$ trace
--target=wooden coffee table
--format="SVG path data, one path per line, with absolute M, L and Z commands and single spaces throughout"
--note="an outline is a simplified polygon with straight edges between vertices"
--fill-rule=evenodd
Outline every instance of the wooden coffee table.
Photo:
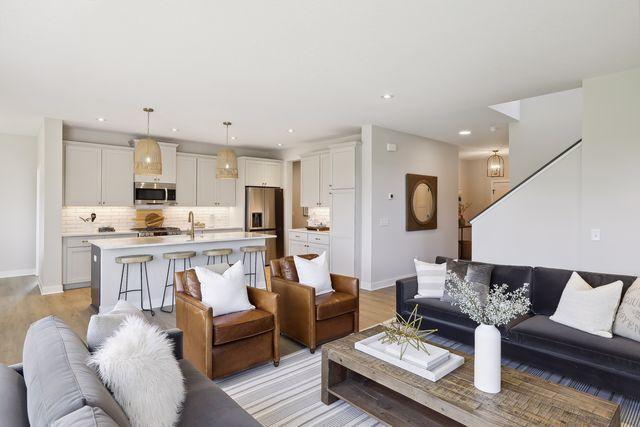
M 451 349 L 453 353 L 465 355 L 465 364 L 437 382 L 432 382 L 355 349 L 353 343 L 383 331 L 381 325 L 323 345 L 322 350 L 322 401 L 328 405 L 341 398 L 383 422 L 396 426 L 407 425 L 456 425 L 485 426 L 565 425 L 620 426 L 620 413 L 618 404 L 509 368 L 502 367 L 502 391 L 496 395 L 478 391 L 473 385 L 473 358 Z

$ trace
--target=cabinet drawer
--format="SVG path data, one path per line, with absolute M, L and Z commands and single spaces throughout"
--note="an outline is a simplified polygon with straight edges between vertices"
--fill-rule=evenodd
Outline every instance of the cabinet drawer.
M 89 247 L 90 245 L 88 241 L 95 238 L 96 237 L 84 236 L 80 236 L 78 237 L 67 237 L 65 238 L 66 242 L 66 246 L 70 248 L 73 247 Z
M 329 235 L 326 233 L 308 233 L 308 243 L 318 244 L 325 245 L 329 245 L 330 241 Z
M 289 239 L 298 241 L 307 243 L 307 233 L 303 232 L 294 231 L 290 231 L 289 235 Z

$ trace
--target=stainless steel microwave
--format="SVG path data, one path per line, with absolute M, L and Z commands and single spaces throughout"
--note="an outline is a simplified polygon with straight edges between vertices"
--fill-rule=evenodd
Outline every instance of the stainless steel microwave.
M 176 185 L 169 183 L 145 182 L 135 182 L 134 189 L 135 205 L 176 205 Z

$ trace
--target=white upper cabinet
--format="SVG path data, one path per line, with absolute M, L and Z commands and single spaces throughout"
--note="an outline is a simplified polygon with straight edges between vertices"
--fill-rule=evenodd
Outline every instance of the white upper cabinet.
M 196 206 L 197 200 L 197 157 L 192 155 L 178 153 L 176 157 L 176 201 L 178 206 Z
M 133 149 L 126 147 L 107 146 L 103 145 L 65 141 L 65 187 L 64 202 L 65 206 L 94 206 L 98 205 L 111 206 L 133 206 Z
M 65 142 L 65 196 L 64 198 L 66 206 L 89 206 L 100 205 L 102 201 L 101 190 L 102 186 L 101 163 L 102 165 L 101 149 L 98 145 L 69 142 Z M 131 180 L 130 191 L 133 191 L 133 182 Z
M 177 144 L 159 142 L 161 150 L 162 162 L 162 175 L 158 176 L 135 175 L 135 182 L 142 182 L 176 183 L 176 172 Z M 137 145 L 137 140 L 133 142 Z
M 180 206 L 207 206 L 212 207 L 217 206 L 236 207 L 236 179 L 219 180 L 215 178 L 216 157 L 200 155 L 178 153 L 176 171 L 177 175 L 176 192 L 177 204 Z
M 282 162 L 275 160 L 250 158 L 245 161 L 245 186 L 257 186 L 278 187 L 282 187 Z
M 215 198 L 215 174 L 216 158 L 198 157 L 197 160 L 197 206 L 215 206 L 216 201 Z
M 332 147 L 330 152 L 331 160 L 331 189 L 348 189 L 355 188 L 356 174 L 356 145 L 348 145 L 346 146 Z
M 301 206 L 306 207 L 330 207 L 331 173 L 331 159 L 329 151 L 321 153 L 315 153 L 302 157 L 301 162 Z
M 315 207 L 319 206 L 320 196 L 320 157 L 317 155 L 312 155 L 301 158 L 300 190 L 300 205 L 303 207 Z
M 105 149 L 101 149 L 102 155 L 102 205 L 111 206 L 130 206 L 134 204 L 133 174 L 134 154 L 132 150 L 124 148 Z

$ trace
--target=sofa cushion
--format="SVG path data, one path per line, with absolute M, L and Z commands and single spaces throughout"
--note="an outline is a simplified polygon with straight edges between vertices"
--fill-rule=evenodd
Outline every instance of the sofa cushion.
M 186 398 L 182 409 L 178 426 L 206 426 L 217 425 L 231 427 L 257 427 L 261 425 L 244 410 L 212 381 L 207 378 L 195 368 L 187 360 L 180 360 L 179 364 L 185 380 Z
M 29 426 L 27 411 L 27 399 L 25 382 L 23 377 L 13 369 L 4 365 L 0 365 L 0 416 L 2 419 L 1 425 L 8 427 L 18 427 Z
M 557 269 L 541 267 L 536 267 L 533 271 L 533 279 L 531 283 L 531 308 L 534 314 L 538 314 L 550 316 L 556 311 L 563 291 L 573 272 L 572 270 Z M 595 287 L 606 285 L 618 280 L 623 281 L 623 295 L 633 282 L 636 277 L 631 276 L 585 272 L 577 272 L 590 286 Z
M 27 406 L 29 421 L 32 426 L 48 426 L 60 418 L 86 405 L 102 408 L 119 426 L 128 426 L 129 422 L 123 411 L 99 378 L 94 370 L 86 365 L 89 354 L 88 350 L 80 338 L 61 320 L 52 315 L 33 323 L 27 333 L 23 350 L 23 366 L 25 382 L 27 389 Z
M 458 261 L 461 262 L 466 262 L 479 265 L 493 265 L 493 269 L 491 275 L 491 285 L 498 285 L 507 284 L 510 292 L 521 287 L 526 283 L 532 284 L 533 268 L 528 266 L 522 266 L 504 265 L 465 261 Z M 436 263 L 441 263 L 446 262 L 450 258 L 439 256 L 436 259 Z
M 119 427 L 102 409 L 88 406 L 85 406 L 61 418 L 54 423 L 51 427 Z
M 584 361 L 600 368 L 605 367 L 611 369 L 622 370 L 640 376 L 640 343 L 627 338 L 616 336 L 612 338 L 606 338 L 580 331 L 576 329 L 553 322 L 546 315 L 536 315 L 521 322 L 510 329 L 510 336 L 512 341 L 518 344 L 571 359 Z
M 323 320 L 338 316 L 346 313 L 355 311 L 357 308 L 357 297 L 343 292 L 334 292 L 316 296 L 315 300 L 316 308 L 316 320 Z
M 243 311 L 213 317 L 213 345 L 219 345 L 265 333 L 274 329 L 274 317 L 271 313 L 258 309 Z

